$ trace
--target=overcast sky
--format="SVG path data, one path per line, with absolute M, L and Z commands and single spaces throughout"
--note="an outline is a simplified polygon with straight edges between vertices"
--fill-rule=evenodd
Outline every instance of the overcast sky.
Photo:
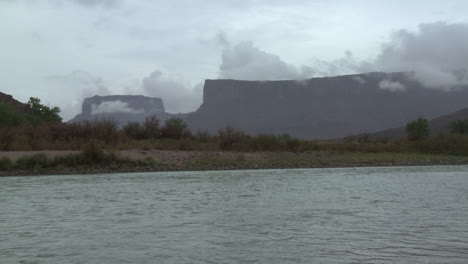
M 378 0 L 237 0 L 0 0 L 0 91 L 11 94 L 20 101 L 27 101 L 30 96 L 39 97 L 47 104 L 61 106 L 65 120 L 79 113 L 83 97 L 99 94 L 141 94 L 163 98 L 169 112 L 182 112 L 195 110 L 201 102 L 201 92 L 204 79 L 225 78 L 256 80 L 296 79 L 377 70 L 389 71 L 421 69 L 419 76 L 430 84 L 441 85 L 468 81 L 447 74 L 447 70 L 466 70 L 468 59 L 468 1 L 464 0 Z

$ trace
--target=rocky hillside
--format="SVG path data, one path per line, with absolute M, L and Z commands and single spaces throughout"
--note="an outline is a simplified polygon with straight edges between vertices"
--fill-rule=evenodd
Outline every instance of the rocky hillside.
M 29 111 L 26 105 L 14 99 L 12 95 L 6 94 L 0 92 L 0 103 L 7 103 L 11 105 L 19 112 L 25 114 L 29 114 Z
M 312 79 L 301 81 L 249 81 L 227 80 L 209 80 L 205 81 L 203 105 L 186 119 L 193 131 L 199 129 L 214 132 L 228 125 L 252 134 L 265 133 L 287 133 L 296 137 L 311 139 L 325 139 L 338 138 L 363 133 L 369 133 L 400 126 L 419 117 L 431 119 L 444 114 L 468 107 L 468 87 L 462 87 L 450 92 L 426 88 L 404 73 L 371 73 L 367 74 Z

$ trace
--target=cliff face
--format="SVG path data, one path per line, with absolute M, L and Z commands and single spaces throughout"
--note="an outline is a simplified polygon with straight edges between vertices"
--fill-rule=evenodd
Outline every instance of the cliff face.
M 154 98 L 142 96 L 120 95 L 112 95 L 110 96 L 96 96 L 84 99 L 82 106 L 82 112 L 74 118 L 67 122 L 77 122 L 85 120 L 95 120 L 110 119 L 116 122 L 120 127 L 130 122 L 143 122 L 147 116 L 156 115 L 160 120 L 162 122 L 173 115 L 165 112 L 163 101 L 159 98 Z
M 312 79 L 303 81 L 257 81 L 211 80 L 205 81 L 203 104 L 196 112 L 188 116 L 187 121 L 193 130 L 199 129 L 214 132 L 228 125 L 252 134 L 265 133 L 271 134 L 286 133 L 296 137 L 312 139 L 329 139 L 367 132 L 374 132 L 393 127 L 399 127 L 419 117 L 432 118 L 464 108 L 468 106 L 468 87 L 449 92 L 426 88 L 403 73 L 371 73 L 367 74 Z

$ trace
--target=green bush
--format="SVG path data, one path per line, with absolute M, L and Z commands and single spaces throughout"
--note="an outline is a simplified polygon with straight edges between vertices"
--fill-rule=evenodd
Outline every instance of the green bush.
M 82 151 L 83 158 L 89 162 L 92 163 L 101 163 L 105 161 L 106 159 L 106 155 L 99 143 L 95 141 L 91 141 L 90 143 L 86 144 Z
M 408 139 L 412 141 L 422 140 L 428 138 L 429 136 L 429 127 L 427 119 L 421 118 L 419 118 L 411 122 L 406 125 L 406 131 L 408 135 Z
M 179 118 L 170 118 L 165 121 L 165 125 L 162 129 L 162 136 L 165 137 L 169 138 L 178 139 L 189 137 L 191 136 L 191 134 L 187 124 L 183 119 Z
M 16 168 L 29 170 L 32 169 L 38 169 L 47 168 L 49 165 L 49 160 L 45 154 L 40 153 L 35 155 L 22 157 L 16 161 Z
M 9 158 L 5 157 L 1 157 L 3 158 L 0 158 L 0 171 L 5 171 L 11 169 L 13 167 L 13 163 L 12 162 Z
M 25 116 L 17 111 L 14 107 L 14 106 L 8 103 L 0 103 L 0 125 L 10 127 L 14 126 L 18 126 L 24 122 L 25 118 Z
M 459 120 L 449 123 L 448 128 L 449 128 L 451 133 L 458 134 L 468 134 L 468 120 Z

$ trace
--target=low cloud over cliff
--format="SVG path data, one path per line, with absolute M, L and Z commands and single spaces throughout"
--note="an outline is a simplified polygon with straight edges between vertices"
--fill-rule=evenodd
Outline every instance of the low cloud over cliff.
M 219 44 L 222 46 L 221 61 L 217 78 L 247 80 L 270 80 L 301 79 L 376 71 L 393 72 L 408 72 L 415 79 L 429 88 L 434 89 L 450 90 L 459 85 L 468 85 L 468 24 L 452 24 L 441 22 L 436 23 L 421 24 L 417 31 L 401 30 L 397 31 L 390 35 L 389 39 L 382 44 L 377 56 L 373 59 L 361 60 L 354 57 L 351 51 L 346 51 L 343 57 L 330 61 L 326 61 L 315 59 L 308 65 L 294 65 L 286 62 L 279 56 L 263 50 L 252 42 L 248 41 L 232 44 L 223 36 Z M 202 104 L 203 90 L 203 83 L 193 83 L 184 80 L 183 76 L 177 76 L 159 70 L 155 70 L 141 80 L 137 86 L 130 89 L 130 93 L 162 98 L 168 112 L 174 113 L 195 111 Z M 104 84 L 102 79 L 86 72 L 76 71 L 68 75 L 47 77 L 57 85 L 73 87 L 78 98 L 73 104 L 63 107 L 66 113 L 79 109 L 82 98 L 96 94 L 104 95 L 113 93 Z M 407 89 L 403 84 L 383 79 L 378 88 L 395 92 L 403 92 Z
M 222 47 L 221 62 L 217 78 L 226 79 L 253 80 L 274 80 L 301 79 L 376 71 L 395 72 L 406 72 L 411 73 L 412 77 L 429 88 L 449 90 L 455 86 L 468 84 L 468 24 L 453 24 L 438 22 L 437 23 L 421 24 L 417 31 L 401 30 L 394 32 L 387 41 L 382 44 L 377 56 L 373 59 L 363 60 L 354 57 L 351 51 L 346 51 L 343 57 L 328 61 L 314 59 L 310 65 L 293 65 L 286 62 L 279 56 L 265 51 L 249 41 L 232 44 L 222 34 L 220 43 Z M 160 71 L 155 71 L 142 80 L 142 90 L 145 95 L 153 96 L 162 98 L 169 112 L 187 112 L 196 110 L 202 101 L 202 83 L 195 86 L 183 82 L 180 78 L 172 77 Z M 378 88 L 395 92 L 403 92 L 407 89 L 403 84 L 389 80 L 383 80 Z
M 219 78 L 227 78 L 249 80 L 266 80 L 299 79 L 375 71 L 396 72 L 409 72 L 417 80 L 429 88 L 442 89 L 450 89 L 455 86 L 468 84 L 468 24 L 451 24 L 443 22 L 420 24 L 418 31 L 401 30 L 394 32 L 387 41 L 382 44 L 377 56 L 373 59 L 361 60 L 354 57 L 351 51 L 346 51 L 343 57 L 330 61 L 315 60 L 309 65 L 294 66 L 282 60 L 279 56 L 264 51 L 257 47 L 251 42 L 243 42 L 232 46 L 227 43 L 222 55 Z M 383 83 L 382 86 L 388 89 L 402 91 L 401 87 L 393 84 Z
M 163 101 L 167 112 L 172 113 L 177 113 L 190 112 L 196 110 L 200 105 L 202 101 L 202 90 L 203 84 L 192 85 L 189 83 L 185 83 L 180 77 L 176 78 L 157 70 L 150 74 L 142 80 L 141 88 L 144 95 L 161 98 Z
M 373 63 L 374 69 L 385 71 L 401 71 L 414 72 L 414 77 L 419 81 L 428 87 L 435 88 L 450 89 L 452 86 L 468 84 L 468 24 L 450 24 L 442 22 L 428 24 L 421 24 L 418 31 L 414 32 L 406 30 L 401 30 L 393 33 L 389 42 L 383 44 L 380 54 Z
M 94 115 L 102 114 L 117 113 L 124 113 L 133 114 L 144 113 L 144 109 L 134 109 L 129 106 L 128 103 L 118 100 L 116 101 L 102 102 L 102 103 L 95 105 L 94 103 L 91 107 L 91 114 Z

